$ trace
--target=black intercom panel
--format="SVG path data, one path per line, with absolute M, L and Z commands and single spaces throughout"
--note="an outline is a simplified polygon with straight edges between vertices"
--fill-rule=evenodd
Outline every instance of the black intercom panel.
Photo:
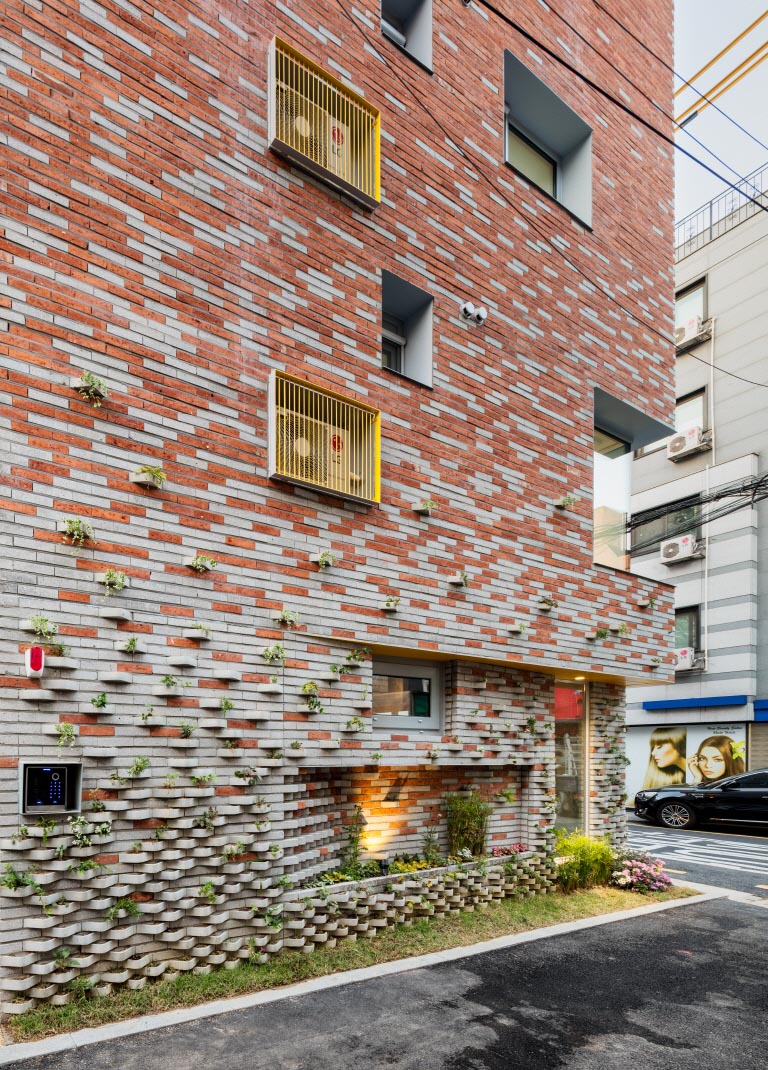
M 52 763 L 25 763 L 22 768 L 21 799 L 21 812 L 25 814 L 78 812 L 80 807 L 81 766 L 76 763 L 50 762 Z

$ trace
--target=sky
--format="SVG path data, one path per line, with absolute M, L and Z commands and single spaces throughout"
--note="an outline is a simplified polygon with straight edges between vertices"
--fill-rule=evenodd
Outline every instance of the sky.
M 764 144 L 759 145 L 710 105 L 677 135 L 677 143 L 734 183 L 768 163 L 768 64 L 767 60 L 714 103 Z M 768 9 L 768 0 L 675 0 L 675 71 L 687 79 L 725 47 L 737 35 Z M 676 155 L 676 218 L 678 222 L 728 187 L 678 151 Z M 705 94 L 739 62 L 768 40 L 768 23 L 768 18 L 695 82 L 696 88 Z M 675 100 L 675 115 L 696 99 L 691 90 L 685 90 Z M 721 163 L 703 148 L 702 144 L 726 162 Z

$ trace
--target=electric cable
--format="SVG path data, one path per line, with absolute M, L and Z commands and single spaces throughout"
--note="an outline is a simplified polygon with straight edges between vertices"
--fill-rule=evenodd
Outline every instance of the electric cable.
M 768 152 L 768 145 L 757 137 L 695 87 L 691 81 L 686 79 L 676 71 L 674 67 L 656 53 L 640 38 L 611 12 L 598 0 L 592 0 L 595 6 L 600 10 L 649 54 L 660 63 L 671 73 L 710 105 L 726 119 L 762 148 Z
M 563 249 L 534 222 L 533 218 L 528 217 L 527 222 L 531 229 L 539 236 L 546 247 L 557 252 L 568 267 L 583 278 L 595 291 L 605 297 L 628 316 L 630 320 L 666 344 L 671 344 L 671 339 L 625 306 L 613 295 L 601 286 L 567 256 Z M 500 198 L 509 208 L 517 208 L 493 182 L 484 171 L 483 167 L 470 157 L 466 151 L 455 139 L 424 101 L 423 97 L 410 87 L 404 79 L 399 83 L 407 90 L 415 101 L 441 131 L 447 142 L 470 164 L 491 190 L 494 196 Z M 382 62 L 386 65 L 386 59 L 367 36 L 363 28 L 347 9 L 342 0 L 335 1 L 348 20 L 361 36 L 366 46 Z M 730 376 L 753 386 L 768 389 L 768 383 L 761 383 L 747 379 L 691 354 L 691 356 L 724 375 Z

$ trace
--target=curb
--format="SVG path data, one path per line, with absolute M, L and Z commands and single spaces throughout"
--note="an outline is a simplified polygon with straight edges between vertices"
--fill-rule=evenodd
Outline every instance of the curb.
M 385 976 L 389 976 L 527 943 L 651 914 L 693 905 L 729 896 L 729 890 L 677 882 L 673 883 L 701 890 L 697 897 L 652 904 L 614 913 L 559 924 L 478 943 L 313 979 L 288 986 L 122 1021 L 30 1042 L 12 1043 L 0 1049 L 0 1066 L 19 1065 L 24 1060 L 80 1048 L 98 1043 L 289 999 Z

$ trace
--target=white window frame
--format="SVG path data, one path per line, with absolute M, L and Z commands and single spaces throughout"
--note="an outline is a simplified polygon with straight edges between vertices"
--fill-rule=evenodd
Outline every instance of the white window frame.
M 445 674 L 441 665 L 434 662 L 414 660 L 398 660 L 374 659 L 372 666 L 372 676 L 385 676 L 430 679 L 430 718 L 398 716 L 373 713 L 373 729 L 403 729 L 424 731 L 432 733 L 441 731 L 444 717 Z

